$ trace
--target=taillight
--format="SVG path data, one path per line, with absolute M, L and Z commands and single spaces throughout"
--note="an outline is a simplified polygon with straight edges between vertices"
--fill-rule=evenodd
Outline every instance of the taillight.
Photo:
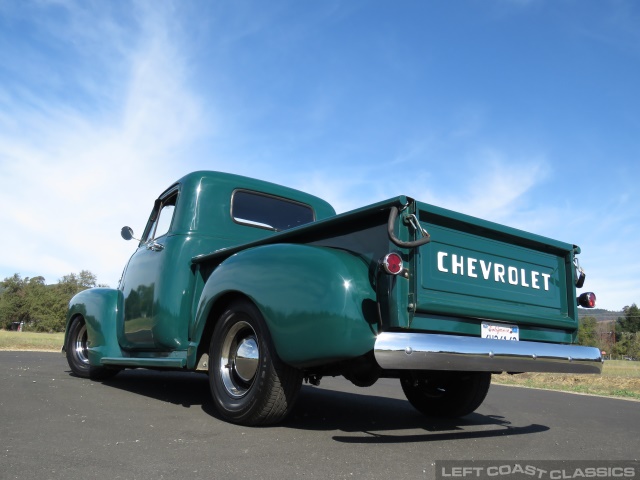
M 594 308 L 596 305 L 596 296 L 594 293 L 590 292 L 585 292 L 578 297 L 578 305 L 579 305 L 585 308 Z
M 386 272 L 393 275 L 397 275 L 401 273 L 404 269 L 403 261 L 401 257 L 398 253 L 393 252 L 386 255 L 381 262 L 383 267 Z

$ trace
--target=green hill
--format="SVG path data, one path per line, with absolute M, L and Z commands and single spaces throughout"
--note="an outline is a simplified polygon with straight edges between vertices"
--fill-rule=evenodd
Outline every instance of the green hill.
M 590 317 L 595 317 L 597 322 L 605 322 L 616 321 L 619 317 L 624 316 L 624 311 L 611 311 L 603 309 L 588 309 L 578 308 L 579 318 Z

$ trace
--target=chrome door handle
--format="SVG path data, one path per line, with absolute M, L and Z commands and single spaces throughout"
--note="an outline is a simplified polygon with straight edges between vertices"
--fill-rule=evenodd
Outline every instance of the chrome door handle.
M 164 245 L 158 243 L 154 241 L 150 241 L 152 242 L 147 243 L 146 247 L 148 250 L 155 251 L 161 251 L 164 249 Z

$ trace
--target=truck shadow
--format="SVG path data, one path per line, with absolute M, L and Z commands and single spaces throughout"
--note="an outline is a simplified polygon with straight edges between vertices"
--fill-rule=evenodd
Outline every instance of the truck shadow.
M 335 441 L 346 443 L 398 443 L 453 440 L 534 434 L 549 430 L 549 426 L 533 424 L 524 426 L 513 425 L 502 417 L 475 413 L 459 419 L 436 419 L 425 417 L 414 409 L 406 400 L 373 395 L 339 391 L 303 385 L 295 407 L 285 421 L 278 425 L 264 428 L 284 428 L 314 431 L 341 432 L 346 435 L 333 435 Z M 205 374 L 176 372 L 159 372 L 141 369 L 137 370 L 126 370 L 113 379 L 103 382 L 104 385 L 187 408 L 198 406 L 207 414 L 223 422 L 214 406 L 209 389 L 208 379 Z
M 502 417 L 474 413 L 459 419 L 443 419 L 429 418 L 414 409 L 407 400 L 329 390 L 303 386 L 298 402 L 282 426 L 296 429 L 338 431 L 346 433 L 359 433 L 365 435 L 336 435 L 332 438 L 337 442 L 366 444 L 399 443 L 456 440 L 462 439 L 499 437 L 539 433 L 549 430 L 549 426 L 532 424 L 524 426 L 515 426 Z

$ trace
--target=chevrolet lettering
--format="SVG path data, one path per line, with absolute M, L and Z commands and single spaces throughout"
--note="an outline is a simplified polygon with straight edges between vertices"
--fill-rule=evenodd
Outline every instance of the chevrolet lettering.
M 554 372 L 598 374 L 603 366 L 598 348 L 576 346 L 579 307 L 594 307 L 596 298 L 592 292 L 576 293 L 585 284 L 585 273 L 578 261 L 580 247 L 427 204 L 402 195 L 338 215 L 328 203 L 310 194 L 255 179 L 220 172 L 200 171 L 185 175 L 149 201 L 150 216 L 130 219 L 139 225 L 137 238 L 132 228 L 122 227 L 121 234 L 125 240 L 135 240 L 117 288 L 94 288 L 79 293 L 70 301 L 63 350 L 73 375 L 97 380 L 111 378 L 124 369 L 140 368 L 197 372 L 207 376 L 214 407 L 222 418 L 241 425 L 264 425 L 279 422 L 291 411 L 303 382 L 318 386 L 323 376 L 343 376 L 361 388 L 372 385 L 380 378 L 398 378 L 405 397 L 418 410 L 429 417 L 461 417 L 479 408 L 489 389 L 493 372 Z
M 471 278 L 480 278 L 491 281 L 511 284 L 528 288 L 549 290 L 549 280 L 552 274 L 506 265 L 499 263 L 476 258 L 459 256 L 455 254 L 449 255 L 449 253 L 442 251 L 437 251 L 437 265 L 438 271 L 445 273 L 450 273 L 456 275 L 465 275 Z

